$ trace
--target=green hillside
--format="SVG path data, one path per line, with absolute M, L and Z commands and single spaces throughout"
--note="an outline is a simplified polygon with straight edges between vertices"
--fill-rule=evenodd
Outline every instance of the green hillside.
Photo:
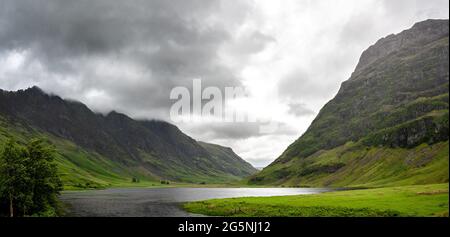
M 116 112 L 112 112 L 107 115 L 96 114 L 79 102 L 68 101 L 54 95 L 49 95 L 36 87 L 25 90 L 20 90 L 16 92 L 0 91 L 0 150 L 5 140 L 11 137 L 24 144 L 32 138 L 42 137 L 49 141 L 56 149 L 57 153 L 56 161 L 66 189 L 101 188 L 112 186 L 154 186 L 161 185 L 161 181 L 168 181 L 172 183 L 228 183 L 237 181 L 256 172 L 255 168 L 238 156 L 229 148 L 216 145 L 198 142 L 183 133 L 174 125 L 161 121 L 138 121 Z
M 288 147 L 278 159 L 265 169 L 248 180 L 252 184 L 279 184 L 297 186 L 386 186 L 448 182 L 449 90 L 449 50 L 448 20 L 428 20 L 416 24 L 410 29 L 395 35 L 388 36 L 380 40 L 363 53 L 357 66 L 350 79 L 344 82 L 336 96 L 323 107 L 306 132 L 296 141 Z
M 69 141 L 55 137 L 51 135 L 36 131 L 30 128 L 21 127 L 17 125 L 12 126 L 4 121 L 6 120 L 0 117 L 0 144 L 4 144 L 6 140 L 11 137 L 24 144 L 32 138 L 39 137 L 44 138 L 53 144 L 57 151 L 55 160 L 58 165 L 60 175 L 66 189 L 101 188 L 118 185 L 138 185 L 131 182 L 133 177 L 137 176 L 142 178 L 143 183 L 159 183 L 158 179 L 144 174 L 140 172 L 132 172 L 116 163 L 112 162 L 98 154 L 84 150 L 73 143 Z
M 135 186 L 161 186 L 161 180 L 169 180 L 173 182 L 200 183 L 225 183 L 237 181 L 241 179 L 241 174 L 232 169 L 229 171 L 220 171 L 212 169 L 208 172 L 197 172 L 191 169 L 184 169 L 181 167 L 169 167 L 172 173 L 168 173 L 168 176 L 175 176 L 179 178 L 172 179 L 165 177 L 156 176 L 144 168 L 137 165 L 133 167 L 121 164 L 97 153 L 80 147 L 72 142 L 38 130 L 33 128 L 23 126 L 18 124 L 12 125 L 5 120 L 4 118 L 0 117 L 0 149 L 7 139 L 12 137 L 19 142 L 24 144 L 31 139 L 37 137 L 44 138 L 48 141 L 56 148 L 57 154 L 55 161 L 58 165 L 59 171 L 66 190 L 75 189 L 116 187 Z M 226 160 L 222 160 L 220 156 L 215 156 L 215 158 L 223 163 L 222 165 L 228 169 Z M 132 182 L 133 177 L 140 179 L 138 183 Z M 245 162 L 244 165 L 248 165 L 249 171 L 254 168 Z M 239 160 L 233 160 L 234 164 L 239 163 Z
M 263 181 L 268 183 L 292 186 L 300 186 L 322 187 L 326 186 L 345 187 L 374 187 L 437 183 L 448 182 L 449 173 L 448 171 L 449 143 L 447 141 L 431 145 L 423 144 L 411 149 L 403 148 L 394 148 L 366 146 L 349 142 L 348 144 L 334 148 L 330 150 L 319 152 L 307 158 L 295 158 L 285 163 L 276 163 L 265 169 L 255 177 L 251 178 L 253 182 L 259 182 L 258 177 L 264 177 Z

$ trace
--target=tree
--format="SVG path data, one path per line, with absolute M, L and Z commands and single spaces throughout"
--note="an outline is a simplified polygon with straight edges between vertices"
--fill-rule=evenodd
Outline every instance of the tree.
M 24 205 L 29 204 L 31 200 L 31 193 L 28 185 L 29 183 L 29 177 L 27 173 L 26 163 L 27 162 L 24 150 L 20 148 L 14 140 L 8 140 L 0 157 L 0 192 L 1 196 L 8 200 L 9 206 L 9 214 L 12 218 L 16 212 L 15 207 L 20 206 L 25 209 L 26 209 Z M 27 210 L 21 210 L 24 212 Z
M 24 147 L 19 146 L 14 140 L 9 140 L 6 144 L 3 151 L 0 156 L 0 195 L 9 201 L 9 212 L 10 216 L 19 215 L 55 215 L 58 203 L 57 196 L 62 189 L 62 183 L 57 172 L 57 166 L 53 163 L 54 159 L 54 149 L 46 144 L 40 139 L 34 139 Z
M 56 164 L 53 162 L 55 151 L 51 146 L 46 145 L 42 139 L 34 139 L 26 145 L 27 165 L 26 163 L 27 172 L 30 178 L 30 186 L 32 193 L 32 200 L 31 213 L 40 213 L 49 210 L 54 211 L 58 203 L 57 197 L 62 189 L 62 183 L 58 175 Z

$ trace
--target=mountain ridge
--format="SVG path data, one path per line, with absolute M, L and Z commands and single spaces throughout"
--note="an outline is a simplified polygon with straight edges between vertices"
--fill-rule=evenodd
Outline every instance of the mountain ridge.
M 208 151 L 209 146 L 201 145 L 195 140 L 181 132 L 176 126 L 166 122 L 157 120 L 135 120 L 123 114 L 113 111 L 106 114 L 95 113 L 82 103 L 77 101 L 65 100 L 58 96 L 45 93 L 42 89 L 35 86 L 28 89 L 12 92 L 0 90 L 0 115 L 11 131 L 24 128 L 31 130 L 38 129 L 37 133 L 46 134 L 71 142 L 84 150 L 89 154 L 96 154 L 120 167 L 119 169 L 131 177 L 135 171 L 137 176 L 154 180 L 163 179 L 185 182 L 226 182 L 236 180 L 249 175 L 256 171 L 251 165 L 240 158 L 231 149 L 227 155 L 224 149 L 220 156 L 215 152 Z M 14 129 L 12 125 L 19 127 Z M 70 172 L 66 175 L 70 176 Z

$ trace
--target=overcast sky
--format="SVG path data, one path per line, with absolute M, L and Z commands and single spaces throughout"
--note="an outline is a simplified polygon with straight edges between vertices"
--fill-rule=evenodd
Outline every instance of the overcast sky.
M 227 101 L 227 106 L 246 111 L 259 118 L 270 118 L 278 124 L 278 129 L 268 134 L 262 134 L 257 123 L 217 123 L 204 118 L 194 123 L 176 123 L 182 130 L 195 139 L 232 147 L 236 153 L 256 166 L 265 166 L 278 157 L 284 149 L 305 131 L 323 105 L 335 95 L 341 83 L 349 78 L 363 50 L 376 42 L 379 38 L 409 28 L 416 22 L 431 18 L 448 18 L 449 0 L 254 0 L 217 1 L 209 0 L 116 0 L 81 0 L 75 1 L 45 0 L 0 0 L 0 89 L 15 90 L 37 85 L 48 92 L 83 102 L 95 111 L 103 113 L 115 110 L 139 119 L 162 119 L 170 122 L 169 111 L 174 101 L 169 99 L 170 90 L 177 86 L 192 87 L 192 79 L 201 78 L 203 86 L 243 86 L 250 92 L 245 101 Z

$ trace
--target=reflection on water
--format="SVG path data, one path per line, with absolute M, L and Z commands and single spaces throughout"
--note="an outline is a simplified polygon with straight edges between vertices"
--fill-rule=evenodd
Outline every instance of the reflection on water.
M 69 215 L 76 216 L 191 216 L 191 214 L 187 213 L 180 209 L 178 203 L 182 202 L 221 198 L 244 197 L 280 196 L 293 195 L 303 195 L 312 194 L 336 190 L 327 188 L 120 188 L 116 189 L 98 190 L 75 192 L 65 192 L 61 198 L 64 202 L 69 203 L 71 207 Z

